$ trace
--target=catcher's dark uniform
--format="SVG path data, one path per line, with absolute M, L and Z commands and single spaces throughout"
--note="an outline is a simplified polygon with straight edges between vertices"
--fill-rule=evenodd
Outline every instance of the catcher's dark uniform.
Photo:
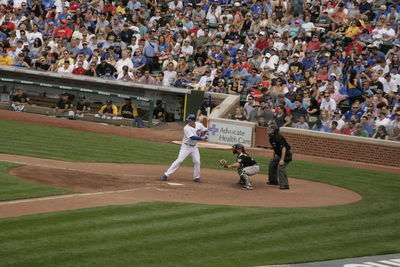
M 288 189 L 289 185 L 288 184 L 287 174 L 285 168 L 292 159 L 292 154 L 290 146 L 284 137 L 281 134 L 277 133 L 269 136 L 269 140 L 272 147 L 274 151 L 274 156 L 271 160 L 269 164 L 269 179 L 268 184 L 279 184 L 281 189 Z M 284 160 L 284 164 L 279 166 L 279 162 L 281 159 L 283 146 L 286 148 L 286 154 Z
M 248 154 L 244 153 L 240 153 L 237 157 L 236 161 L 241 164 L 238 168 L 238 173 L 240 177 L 239 183 L 245 188 L 248 189 L 253 189 L 248 177 L 257 174 L 259 171 L 259 164 Z

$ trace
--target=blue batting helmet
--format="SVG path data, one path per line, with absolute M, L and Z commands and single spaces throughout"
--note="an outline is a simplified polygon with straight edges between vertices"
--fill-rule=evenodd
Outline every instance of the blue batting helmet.
M 210 101 L 212 97 L 211 94 L 206 93 L 204 96 L 204 99 L 209 99 Z
M 188 121 L 196 121 L 196 115 L 192 114 L 189 114 L 186 119 Z

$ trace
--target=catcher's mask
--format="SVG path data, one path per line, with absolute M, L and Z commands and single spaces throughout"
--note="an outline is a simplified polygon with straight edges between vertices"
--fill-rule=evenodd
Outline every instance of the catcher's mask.
M 238 154 L 238 150 L 243 150 L 244 148 L 244 146 L 243 145 L 238 143 L 239 144 L 234 144 L 232 147 L 232 153 L 234 154 Z

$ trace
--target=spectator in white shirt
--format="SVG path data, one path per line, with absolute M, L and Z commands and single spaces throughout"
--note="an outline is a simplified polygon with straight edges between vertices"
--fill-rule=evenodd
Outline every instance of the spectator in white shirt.
M 289 69 L 289 65 L 287 61 L 287 58 L 281 58 L 278 66 L 277 71 L 278 73 L 282 72 L 286 74 L 287 73 Z
M 335 100 L 330 97 L 330 93 L 326 92 L 324 93 L 324 97 L 321 102 L 320 109 L 321 110 L 329 110 L 327 111 L 332 112 L 336 110 L 336 105 L 337 107 Z
M 122 58 L 118 60 L 115 66 L 115 67 L 117 70 L 118 74 L 119 74 L 123 73 L 123 67 L 127 65 L 130 70 L 133 69 L 133 64 L 132 60 L 128 57 L 128 55 L 127 51 L 123 51 L 122 54 Z
M 279 61 L 279 58 L 277 54 L 277 50 L 274 46 L 270 51 L 271 56 L 268 61 L 266 65 L 267 68 L 272 71 L 275 71 Z
M 345 121 L 344 121 L 341 113 L 340 110 L 335 110 L 334 112 L 334 116 L 333 121 L 336 121 L 337 123 L 337 129 L 340 130 L 342 129 L 345 124 Z
M 37 38 L 39 38 L 43 43 L 43 37 L 42 33 L 38 31 L 39 29 L 37 24 L 33 24 L 32 30 L 33 31 L 27 34 L 27 35 L 29 43 L 33 43 L 33 41 Z
M 379 77 L 378 81 L 379 80 L 382 84 L 383 86 L 383 90 L 386 94 L 390 94 L 396 92 L 397 92 L 397 85 L 395 81 L 391 78 L 391 74 L 389 73 L 387 73 L 383 76 L 385 77 Z
M 187 62 L 189 59 L 189 57 L 193 55 L 193 46 L 190 45 L 190 41 L 189 39 L 185 39 L 183 43 L 183 46 L 181 48 L 181 54 L 183 54 L 186 58 Z
M 390 118 L 389 120 L 386 116 L 386 113 L 384 112 L 380 112 L 378 117 L 376 118 L 375 122 L 375 126 L 376 130 L 379 126 L 385 126 L 385 128 L 389 128 L 388 127 L 390 123 Z
M 214 78 L 211 76 L 211 72 L 208 68 L 205 72 L 205 75 L 201 77 L 198 83 L 199 86 L 203 86 L 206 85 L 207 82 L 212 82 Z
M 65 60 L 63 66 L 60 66 L 57 71 L 59 73 L 72 73 L 72 72 L 74 68 L 74 66 L 70 64 L 69 60 Z
M 174 69 L 174 65 L 171 61 L 168 65 L 168 69 L 164 71 L 164 75 L 162 83 L 162 85 L 166 86 L 170 86 L 174 83 L 177 78 L 177 73 Z
M 74 67 L 77 68 L 78 66 L 78 62 L 81 61 L 83 62 L 83 66 L 81 66 L 85 69 L 89 69 L 89 63 L 86 59 L 86 57 L 84 53 L 83 52 L 79 52 L 81 53 L 78 53 L 76 62 Z
M 383 41 L 390 42 L 394 40 L 396 36 L 396 32 L 394 31 L 390 22 L 387 22 L 385 25 L 382 36 L 383 40 Z

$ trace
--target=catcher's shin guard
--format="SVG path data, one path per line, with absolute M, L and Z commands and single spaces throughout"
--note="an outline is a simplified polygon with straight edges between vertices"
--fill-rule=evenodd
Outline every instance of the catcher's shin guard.
M 240 174 L 240 179 L 242 183 L 242 186 L 247 189 L 253 189 L 251 184 L 248 178 L 248 175 L 246 173 L 242 172 L 241 176 Z

